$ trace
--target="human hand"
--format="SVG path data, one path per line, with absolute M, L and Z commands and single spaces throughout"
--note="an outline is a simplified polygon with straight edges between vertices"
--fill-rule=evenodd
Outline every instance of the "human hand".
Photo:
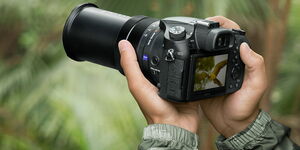
M 264 58 L 249 48 L 248 44 L 244 43 L 240 45 L 240 55 L 242 60 L 245 64 L 245 74 L 243 84 L 241 89 L 232 94 L 225 96 L 217 97 L 204 100 L 200 100 L 200 104 L 203 112 L 208 119 L 216 129 L 220 133 L 226 137 L 229 137 L 247 128 L 247 126 L 253 122 L 256 118 L 259 112 L 259 102 L 267 86 L 267 81 L 264 62 Z M 217 16 L 208 18 L 206 19 L 214 21 L 221 23 L 220 24 L 223 28 L 227 28 L 240 29 L 239 25 L 232 21 L 224 17 Z
M 139 106 L 146 119 L 148 124 L 167 124 L 183 128 L 192 132 L 195 133 L 197 132 L 199 123 L 199 102 L 179 103 L 175 103 L 164 100 L 159 97 L 158 93 L 158 89 L 146 79 L 140 69 L 137 59 L 135 51 L 131 44 L 127 40 L 123 40 L 119 42 L 119 49 L 121 57 L 121 65 L 124 71 L 125 75 L 127 79 L 129 89 Z

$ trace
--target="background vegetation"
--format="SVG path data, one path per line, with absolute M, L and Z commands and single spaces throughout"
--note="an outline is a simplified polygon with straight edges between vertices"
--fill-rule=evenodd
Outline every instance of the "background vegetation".
M 247 34 L 253 48 L 265 57 L 270 86 L 263 99 L 262 106 L 265 110 L 270 110 L 275 118 L 292 128 L 292 138 L 300 145 L 300 71 L 299 67 L 300 61 L 300 15 L 300 0 L 225 0 L 219 1 L 199 0 L 91 0 L 0 0 L 0 113 L 0 150 L 43 150 L 64 149 L 97 150 L 102 149 L 121 150 L 129 150 L 136 149 L 142 135 L 143 128 L 146 124 L 138 107 L 127 89 L 125 78 L 116 71 L 97 65 L 89 63 L 77 63 L 67 58 L 62 47 L 61 34 L 64 23 L 72 8 L 81 3 L 88 2 L 97 3 L 101 8 L 125 14 L 130 16 L 142 14 L 160 18 L 169 16 L 182 15 L 203 18 L 216 15 L 222 15 L 230 18 L 240 24 Z M 217 134 L 207 121 L 203 118 L 201 126 L 202 149 L 216 149 L 213 142 Z

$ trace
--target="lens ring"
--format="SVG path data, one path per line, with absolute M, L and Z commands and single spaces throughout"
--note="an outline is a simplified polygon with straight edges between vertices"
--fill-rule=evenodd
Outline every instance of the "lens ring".
M 70 39 L 69 33 L 71 29 L 73 23 L 76 18 L 81 11 L 85 8 L 89 7 L 93 7 L 97 8 L 99 7 L 94 4 L 90 3 L 84 3 L 86 4 L 82 4 L 73 9 L 71 13 L 67 19 L 63 30 L 63 37 L 62 35 L 63 45 L 67 55 L 71 58 L 77 61 L 83 61 L 77 57 L 72 53 L 71 48 L 71 43 L 72 41 Z

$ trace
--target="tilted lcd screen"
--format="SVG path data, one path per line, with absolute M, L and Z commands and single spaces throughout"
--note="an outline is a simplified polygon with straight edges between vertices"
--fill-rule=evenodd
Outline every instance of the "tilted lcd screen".
M 195 65 L 194 87 L 193 90 L 195 92 L 203 90 L 205 90 L 213 88 L 221 87 L 225 86 L 225 82 L 227 66 L 228 54 L 222 54 L 224 55 L 219 55 L 207 57 L 202 57 L 196 58 Z

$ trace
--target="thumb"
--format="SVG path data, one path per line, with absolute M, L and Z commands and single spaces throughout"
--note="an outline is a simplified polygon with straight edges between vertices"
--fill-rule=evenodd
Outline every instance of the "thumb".
M 136 54 L 134 49 L 132 45 L 128 41 L 124 40 L 121 40 L 118 45 L 121 58 L 120 62 L 123 69 L 126 77 L 127 79 L 129 89 L 132 94 L 135 98 L 141 109 L 144 114 L 145 115 L 146 115 L 151 112 L 156 112 L 158 111 L 153 111 L 153 109 L 158 108 L 162 106 L 160 102 L 155 101 L 153 100 L 157 100 L 158 94 L 157 96 L 157 91 L 156 87 L 151 84 L 144 76 L 140 68 L 138 63 Z
M 266 86 L 266 74 L 264 60 L 262 56 L 256 53 L 250 48 L 248 44 L 244 42 L 244 43 L 241 44 L 240 51 L 241 58 L 243 62 L 244 62 L 246 67 L 245 68 L 246 73 L 245 76 L 245 80 L 248 80 L 259 86 L 261 86 L 261 88 Z
M 130 83 L 134 81 L 138 82 L 138 80 L 140 80 L 144 77 L 140 69 L 137 59 L 135 51 L 131 43 L 125 40 L 121 40 L 118 45 L 121 58 L 120 62 L 128 81 Z
M 156 93 L 156 89 L 144 76 L 140 68 L 138 63 L 136 54 L 134 49 L 130 42 L 129 42 L 125 40 L 121 40 L 118 45 L 121 58 L 120 62 L 123 69 L 126 77 L 127 79 L 129 89 L 134 96 L 139 100 L 139 95 L 148 94 L 152 92 Z

